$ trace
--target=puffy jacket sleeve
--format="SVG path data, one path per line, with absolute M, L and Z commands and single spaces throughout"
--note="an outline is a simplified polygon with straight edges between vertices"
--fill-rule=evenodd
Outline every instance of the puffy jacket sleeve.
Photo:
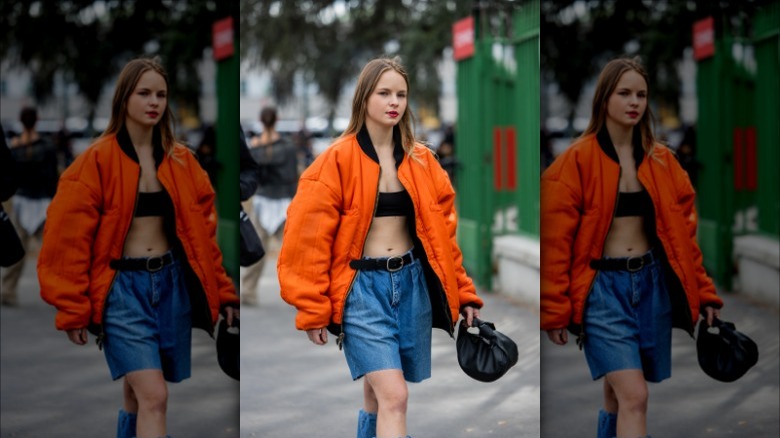
M 437 202 L 443 213 L 448 232 L 457 282 L 460 307 L 470 304 L 480 308 L 484 305 L 481 298 L 477 296 L 476 289 L 471 278 L 467 274 L 463 264 L 463 257 L 462 252 L 458 245 L 456 236 L 457 228 L 457 215 L 455 207 L 455 193 L 448 175 L 444 169 L 437 162 L 433 162 L 438 195 Z
M 582 200 L 581 189 L 572 186 L 568 181 L 578 181 L 578 168 L 572 156 L 568 154 L 559 157 L 542 175 L 540 190 L 541 200 L 540 213 L 542 226 L 540 239 L 541 249 L 541 274 L 540 321 L 542 330 L 558 329 L 568 327 L 572 317 L 572 304 L 569 296 L 571 279 L 571 271 L 574 242 L 581 218 L 581 208 Z
M 698 287 L 700 306 L 710 305 L 717 308 L 722 307 L 723 303 L 720 297 L 717 296 L 716 289 L 711 279 L 706 273 L 703 262 L 703 256 L 697 240 L 698 214 L 695 205 L 695 191 L 686 172 L 682 168 L 679 164 L 676 159 L 667 160 L 671 166 L 675 185 L 678 195 L 677 201 L 682 210 L 683 217 L 686 221 L 687 233 L 690 239 L 690 246 L 692 253 L 693 261 L 696 271 L 696 279 Z
M 196 186 L 197 202 L 204 216 L 208 238 L 211 260 L 213 260 L 219 297 L 220 306 L 227 304 L 238 304 L 239 300 L 232 282 L 230 278 L 227 274 L 223 265 L 223 258 L 222 253 L 217 243 L 217 214 L 215 206 L 215 192 L 206 173 L 193 157 L 190 164 L 194 170 L 194 179 Z
M 341 195 L 333 187 L 307 172 L 300 179 L 297 191 L 288 209 L 287 219 L 284 230 L 283 243 L 278 259 L 277 270 L 281 288 L 281 297 L 299 311 L 296 317 L 296 327 L 301 330 L 306 330 L 325 327 L 329 325 L 332 313 L 331 301 L 327 295 L 330 283 L 330 272 L 332 260 L 332 247 L 340 222 Z
M 91 302 L 88 295 L 93 242 L 101 216 L 102 196 L 96 163 L 90 160 L 91 156 L 84 156 L 82 160 L 75 162 L 63 175 L 59 182 L 56 193 L 48 209 L 37 267 L 41 298 L 57 308 L 55 323 L 57 329 L 64 330 L 84 328 L 89 325 L 92 311 Z

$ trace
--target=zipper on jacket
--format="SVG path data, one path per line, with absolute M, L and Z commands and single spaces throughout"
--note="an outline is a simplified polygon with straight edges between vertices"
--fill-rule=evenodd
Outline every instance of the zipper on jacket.
M 339 350 L 342 350 L 344 338 L 345 336 L 343 328 L 343 323 L 348 295 L 352 290 L 353 286 L 358 274 L 356 270 L 345 294 L 342 306 L 342 315 L 341 322 L 339 325 L 339 334 L 336 341 Z M 369 225 L 363 238 L 363 244 L 360 256 L 362 259 L 365 248 L 366 240 L 375 216 L 378 205 L 379 193 L 379 187 L 381 179 L 382 170 L 380 165 L 375 194 L 375 201 Z
M 581 325 L 580 332 L 577 337 L 576 343 L 581 351 L 583 349 L 586 336 L 585 333 L 585 312 L 588 298 L 594 285 L 599 272 L 597 272 L 592 279 L 584 299 L 581 314 Z M 616 195 L 612 213 L 607 231 L 602 240 L 602 247 L 600 255 L 600 259 L 603 259 L 604 253 L 604 248 L 607 236 L 614 220 L 620 194 L 620 189 L 619 182 L 622 175 L 622 168 L 619 164 L 619 174 L 618 183 L 616 189 Z
M 431 270 L 441 286 L 441 293 L 439 297 L 439 304 L 442 304 L 444 314 L 448 319 L 447 331 L 452 339 L 454 336 L 454 325 L 451 310 L 449 306 L 449 302 L 446 296 L 446 290 L 440 278 L 431 265 Z M 423 247 L 421 249 L 427 256 L 427 252 L 421 239 L 418 239 Z M 415 215 L 415 225 L 416 223 L 416 208 L 413 201 L 412 205 Z M 403 184 L 399 176 L 399 181 Z M 408 191 L 408 190 L 404 185 L 404 189 Z M 427 234 L 427 230 L 422 230 Z M 442 298 L 441 294 L 445 294 Z
M 118 272 L 119 271 L 115 271 L 111 282 L 104 298 L 101 316 L 100 332 L 96 340 L 99 350 L 101 350 L 105 339 L 104 322 L 107 299 L 113 288 Z M 139 172 L 136 186 L 136 190 L 132 214 L 131 218 L 125 231 L 122 243 L 121 252 L 123 255 L 126 240 L 130 230 L 137 206 L 139 195 L 139 188 L 142 171 L 140 164 L 139 165 Z
M 197 279 L 201 286 L 204 295 L 205 313 L 208 317 L 209 326 L 208 334 L 214 339 L 214 325 L 205 285 L 196 272 L 189 261 L 195 259 L 190 257 L 185 243 L 188 239 L 182 239 L 178 232 L 178 228 L 176 224 L 177 210 L 176 204 L 171 196 L 171 201 L 174 212 L 173 224 L 175 237 L 181 244 L 181 248 L 193 274 Z M 164 190 L 170 195 L 171 192 L 162 180 L 164 179 L 157 177 Z M 169 242 L 174 252 L 176 247 L 175 242 Z M 194 310 L 191 315 L 195 315 Z M 221 304 L 219 309 L 222 310 Z M 191 291 L 187 291 L 189 295 Z
M 692 322 L 692 316 L 688 300 L 687 293 L 679 275 L 674 270 L 674 269 L 669 262 L 669 267 L 672 273 L 676 276 L 682 290 L 683 296 L 685 302 L 684 309 L 686 317 L 687 331 L 692 338 L 694 338 L 695 322 Z M 656 231 L 656 235 L 664 251 L 664 254 L 668 254 L 662 238 Z M 659 216 L 654 203 L 653 202 L 654 213 L 656 220 Z M 639 178 L 639 174 L 637 171 L 637 177 L 644 188 L 645 184 Z M 668 280 L 667 281 L 667 289 L 669 289 Z M 666 257 L 668 261 L 668 257 Z

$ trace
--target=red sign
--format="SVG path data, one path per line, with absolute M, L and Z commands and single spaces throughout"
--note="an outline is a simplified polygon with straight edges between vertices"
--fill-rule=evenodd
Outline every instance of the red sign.
M 475 40 L 474 29 L 474 20 L 472 16 L 469 16 L 454 23 L 452 27 L 454 58 L 457 61 L 471 57 L 474 53 L 474 44 Z
M 232 16 L 218 21 L 213 24 L 212 33 L 212 40 L 213 56 L 215 60 L 219 61 L 234 55 L 234 38 L 233 21 Z
M 709 17 L 695 22 L 693 26 L 693 41 L 694 57 L 696 61 L 700 61 L 706 58 L 713 56 L 715 52 L 715 40 L 714 21 L 712 17 Z

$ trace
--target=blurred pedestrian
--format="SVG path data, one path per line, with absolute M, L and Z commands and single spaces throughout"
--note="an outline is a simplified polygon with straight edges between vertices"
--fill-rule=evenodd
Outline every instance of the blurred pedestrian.
M 239 230 L 241 242 L 240 247 L 240 265 L 244 267 L 250 266 L 258 262 L 263 258 L 265 251 L 261 240 L 255 228 L 244 209 L 242 204 L 240 208 L 239 225 Z M 258 166 L 252 157 L 246 142 L 243 129 L 240 129 L 240 171 L 239 175 L 240 189 L 240 200 L 242 203 L 251 199 L 257 188 L 258 184 Z
M 449 125 L 445 130 L 444 136 L 442 141 L 437 149 L 437 153 L 441 166 L 447 173 L 453 185 L 455 185 L 456 176 L 459 164 L 455 154 L 455 135 L 453 126 Z
M 305 120 L 302 120 L 301 125 L 301 129 L 295 134 L 294 139 L 297 149 L 298 171 L 299 176 L 313 161 L 314 159 L 312 144 L 312 140 L 313 136 L 310 131 L 306 128 Z
M 453 189 L 446 174 L 427 147 L 415 141 L 412 112 L 408 108 L 408 77 L 398 59 L 381 58 L 370 61 L 361 72 L 353 100 L 351 120 L 345 132 L 304 173 L 290 208 L 277 268 L 283 299 L 297 308 L 296 326 L 317 346 L 328 343 L 327 329 L 337 336 L 337 346 L 343 347 L 353 380 L 364 378 L 364 403 L 358 418 L 357 437 L 407 437 L 406 418 L 408 391 L 406 382 L 420 382 L 431 376 L 431 327 L 441 328 L 452 335 L 460 312 L 471 322 L 483 304 L 462 265 L 462 255 L 455 238 L 456 220 Z
M 46 211 L 56 190 L 58 175 L 56 146 L 48 139 L 41 136 L 36 129 L 38 119 L 35 107 L 24 107 L 19 114 L 23 129 L 21 134 L 11 139 L 10 145 L 11 153 L 16 163 L 15 168 L 18 179 L 18 188 L 15 195 L 6 203 L 7 211 L 25 249 L 28 254 L 37 252 L 43 232 L 43 225 L 46 219 Z M 4 270 L 2 277 L 2 306 L 18 306 L 17 288 L 27 257 L 23 257 L 20 261 Z
M 10 219 L 4 209 L 2 203 L 8 200 L 15 192 L 18 186 L 16 171 L 16 163 L 7 145 L 5 133 L 0 123 L 0 241 L 3 245 L 0 249 L 0 271 L 4 268 L 12 265 L 16 263 L 25 256 L 24 248 L 16 230 Z
M 18 178 L 15 167 L 16 164 L 12 154 L 8 147 L 4 130 L 1 123 L 0 125 L 0 202 L 5 202 L 14 194 L 18 187 Z
M 696 188 L 698 183 L 698 175 L 699 169 L 703 166 L 696 156 L 696 136 L 695 127 L 692 125 L 685 128 L 683 138 L 677 149 L 677 157 L 681 166 L 687 173 L 694 188 Z
M 61 174 L 72 162 L 74 158 L 72 147 L 72 135 L 67 128 L 65 121 L 63 120 L 59 129 L 54 137 L 54 142 L 56 146 L 58 161 L 58 172 Z
M 541 267 L 541 326 L 554 344 L 563 345 L 568 341 L 567 328 L 577 335 L 594 380 L 604 377 L 604 405 L 598 420 L 598 437 L 643 437 L 647 435 L 648 382 L 659 382 L 671 376 L 671 327 L 683 328 L 692 335 L 700 314 L 711 324 L 723 304 L 702 264 L 702 254 L 696 240 L 695 193 L 688 178 L 669 149 L 654 140 L 652 113 L 647 104 L 648 90 L 647 73 L 637 59 L 620 58 L 609 62 L 600 73 L 593 100 L 590 124 L 581 137 L 543 173 L 541 187 L 542 254 Z
M 38 265 L 42 298 L 57 308 L 56 329 L 66 331 L 71 343 L 86 345 L 89 331 L 96 335 L 114 380 L 124 378 L 124 406 L 119 412 L 117 437 L 166 437 L 166 412 L 168 396 L 167 382 L 179 382 L 191 376 L 191 327 L 203 328 L 211 335 L 221 311 L 230 325 L 238 315 L 238 296 L 222 265 L 222 256 L 215 240 L 216 229 L 215 194 L 206 175 L 188 148 L 175 142 L 172 115 L 168 102 L 168 78 L 160 63 L 151 59 L 134 59 L 121 71 L 113 98 L 110 120 L 105 132 L 63 174 L 51 205 Z
M 216 187 L 217 181 L 217 174 L 220 168 L 220 165 L 216 158 L 216 135 L 214 127 L 210 125 L 204 128 L 202 138 L 196 150 L 198 161 L 206 172 L 213 187 Z
M 540 172 L 544 172 L 550 165 L 555 158 L 552 151 L 552 138 L 548 130 L 542 127 L 540 131 Z
M 289 139 L 282 137 L 276 129 L 277 112 L 274 107 L 267 106 L 260 111 L 260 120 L 263 125 L 263 132 L 251 140 L 250 152 L 259 168 L 259 184 L 255 193 L 251 200 L 244 203 L 244 208 L 262 240 L 269 250 L 273 241 L 281 239 L 282 226 L 286 219 L 287 209 L 296 191 L 298 176 L 297 154 L 296 147 Z M 243 304 L 256 305 L 260 279 L 265 262 L 264 259 L 259 262 L 244 269 L 241 279 L 241 298 Z

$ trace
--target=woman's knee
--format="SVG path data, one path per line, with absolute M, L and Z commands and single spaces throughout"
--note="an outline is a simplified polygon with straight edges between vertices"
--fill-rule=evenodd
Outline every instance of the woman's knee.
M 637 387 L 629 388 L 623 388 L 622 394 L 618 394 L 619 410 L 625 410 L 641 413 L 645 413 L 647 411 L 648 401 L 648 390 L 646 385 L 638 385 Z
M 164 413 L 166 412 L 167 406 L 168 393 L 166 385 L 158 385 L 152 386 L 144 387 L 142 391 L 135 390 L 136 397 L 138 401 L 139 408 L 152 411 Z
M 408 388 L 404 385 L 399 385 L 384 389 L 383 394 L 377 394 L 379 408 L 397 412 L 406 412 L 408 400 Z

